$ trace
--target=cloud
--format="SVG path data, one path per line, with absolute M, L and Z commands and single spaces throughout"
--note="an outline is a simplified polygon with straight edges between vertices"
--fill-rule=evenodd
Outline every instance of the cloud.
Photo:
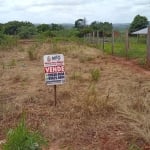
M 134 0 L 130 1 L 122 0 L 27 0 L 23 1 L 19 0 L 0 0 L 1 3 L 0 8 L 1 15 L 0 22 L 3 21 L 18 19 L 19 20 L 28 20 L 34 23 L 38 23 L 43 22 L 48 23 L 53 22 L 55 23 L 70 22 L 74 23 L 75 19 L 82 18 L 86 17 L 88 22 L 89 23 L 96 20 L 96 21 L 100 21 L 119 22 L 117 23 L 124 22 L 131 22 L 134 17 L 138 14 L 145 16 L 150 20 L 150 15 L 149 11 L 150 5 L 150 0 Z
M 84 4 L 83 1 L 84 0 L 80 1 L 82 0 L 78 1 L 56 1 L 46 2 L 48 1 L 45 2 L 41 1 L 43 2 L 38 2 L 31 5 L 33 6 L 41 6 L 39 7 L 48 6 L 76 6 Z

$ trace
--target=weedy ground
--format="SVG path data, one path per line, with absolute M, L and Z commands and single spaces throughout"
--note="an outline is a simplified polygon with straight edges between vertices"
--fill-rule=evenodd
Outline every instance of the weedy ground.
M 16 126 L 23 113 L 26 115 L 26 123 L 31 130 L 39 130 L 49 142 L 50 147 L 45 149 L 76 150 L 92 150 L 117 150 L 146 149 L 150 144 L 150 73 L 129 62 L 126 63 L 124 59 L 117 59 L 104 54 L 99 50 L 82 45 L 78 45 L 72 42 L 56 42 L 48 41 L 44 43 L 27 42 L 19 44 L 12 49 L 7 51 L 3 50 L 0 51 L 0 136 L 0 140 L 5 139 L 7 130 Z M 43 54 L 64 53 L 65 59 L 66 83 L 62 85 L 57 86 L 57 107 L 54 106 L 54 93 L 53 86 L 48 86 L 44 84 Z

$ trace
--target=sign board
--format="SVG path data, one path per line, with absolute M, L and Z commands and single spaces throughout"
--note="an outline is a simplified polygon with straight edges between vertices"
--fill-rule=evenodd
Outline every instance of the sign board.
M 63 84 L 65 81 L 65 75 L 64 60 L 64 55 L 62 54 L 53 54 L 51 55 L 44 55 L 44 67 L 45 77 L 45 81 L 47 85 L 54 85 Z

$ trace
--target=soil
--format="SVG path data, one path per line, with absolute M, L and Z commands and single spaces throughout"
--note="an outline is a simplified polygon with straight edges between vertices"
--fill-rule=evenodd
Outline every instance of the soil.
M 54 46 L 52 43 L 44 43 L 40 44 L 30 41 L 21 41 L 17 47 L 9 51 L 0 51 L 0 80 L 1 78 L 0 87 L 0 140 L 4 140 L 6 138 L 6 134 L 9 128 L 14 128 L 17 124 L 24 113 L 25 113 L 27 126 L 32 130 L 38 130 L 48 141 L 49 147 L 46 147 L 45 150 L 67 150 L 71 149 L 76 150 L 126 150 L 130 148 L 134 145 L 144 150 L 150 150 L 150 143 L 148 142 L 150 131 L 144 135 L 140 132 L 145 133 L 146 127 L 141 125 L 144 119 L 140 120 L 143 116 L 140 116 L 141 112 L 144 114 L 145 120 L 149 117 L 149 112 L 143 111 L 143 105 L 136 102 L 138 98 L 140 100 L 149 103 L 150 91 L 150 71 L 138 65 L 137 60 L 128 60 L 112 56 L 105 55 L 98 50 L 84 46 L 79 46 L 73 43 L 59 43 L 55 48 L 58 49 L 58 53 L 63 53 L 65 57 L 66 83 L 63 85 L 57 87 L 57 107 L 54 106 L 54 92 L 52 86 L 46 86 L 44 82 L 43 62 L 42 58 L 44 54 L 54 53 Z M 28 51 L 33 45 L 36 47 L 37 55 L 36 59 L 31 61 L 28 55 Z M 96 82 L 91 79 L 91 71 L 97 68 L 100 72 L 100 79 Z M 149 126 L 150 122 L 146 122 Z

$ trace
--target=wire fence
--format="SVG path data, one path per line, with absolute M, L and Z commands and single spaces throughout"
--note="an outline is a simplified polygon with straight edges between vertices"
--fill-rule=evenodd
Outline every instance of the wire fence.
M 142 65 L 146 64 L 149 68 L 150 66 L 150 28 L 149 26 L 147 35 L 130 35 L 128 32 L 128 30 L 122 33 L 121 33 L 117 31 L 112 31 L 112 33 L 107 35 L 104 33 L 96 31 L 89 33 L 84 36 L 84 41 L 88 44 L 94 46 L 95 46 L 100 49 L 109 54 L 116 56 L 126 57 L 126 59 L 134 59 L 138 60 L 141 65 L 144 64 Z

